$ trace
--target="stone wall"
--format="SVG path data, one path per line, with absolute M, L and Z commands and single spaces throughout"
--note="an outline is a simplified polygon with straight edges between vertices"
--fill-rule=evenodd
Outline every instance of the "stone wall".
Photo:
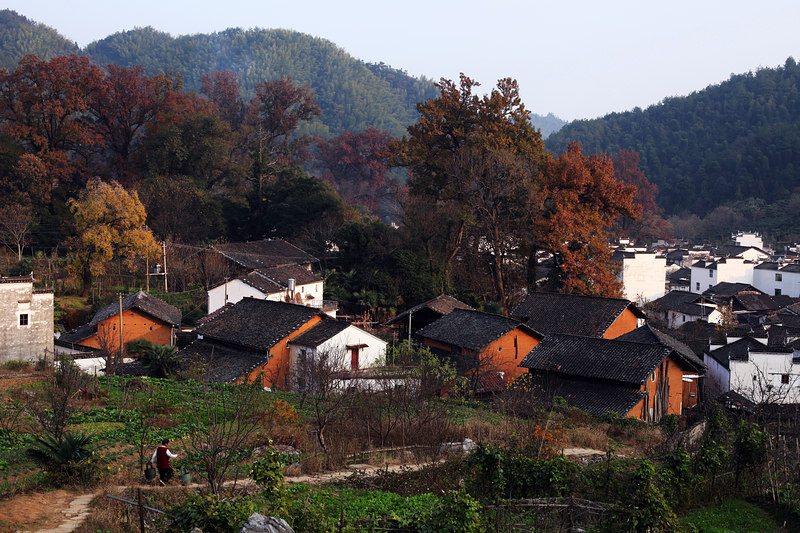
M 52 292 L 34 288 L 31 278 L 0 278 L 0 363 L 11 360 L 25 360 L 34 362 L 43 357 L 52 357 L 54 340 L 54 298 Z

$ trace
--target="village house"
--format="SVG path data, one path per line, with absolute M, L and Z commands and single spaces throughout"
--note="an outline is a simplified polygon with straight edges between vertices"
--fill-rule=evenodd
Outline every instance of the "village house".
M 684 377 L 697 376 L 703 369 L 697 357 L 688 360 L 685 353 L 662 341 L 634 342 L 628 340 L 608 339 L 559 334 L 547 335 L 519 364 L 528 370 L 539 387 L 551 397 L 560 396 L 571 406 L 598 417 L 611 412 L 624 417 L 632 417 L 649 422 L 657 422 L 666 414 L 682 414 L 684 408 L 697 402 L 697 396 L 684 398 L 684 392 L 693 388 L 684 386 Z
M 280 238 L 259 241 L 219 244 L 211 246 L 207 253 L 219 256 L 225 263 L 224 278 L 219 280 L 208 292 L 208 312 L 213 313 L 227 304 L 234 304 L 246 297 L 295 303 L 323 310 L 331 316 L 335 318 L 338 305 L 334 302 L 323 300 L 324 280 L 312 271 L 319 260 Z
M 706 398 L 713 399 L 731 391 L 735 392 L 755 403 L 800 403 L 800 352 L 790 344 L 770 344 L 767 337 L 746 336 L 748 337 L 728 337 L 724 345 L 710 345 L 704 354 L 704 360 L 708 368 L 705 385 Z
M 702 260 L 691 265 L 691 290 L 696 293 L 701 293 L 723 282 L 734 283 L 753 284 L 755 262 L 739 257 L 726 257 L 715 260 Z
M 522 359 L 541 339 L 542 335 L 527 326 L 512 318 L 471 310 L 456 308 L 417 332 L 423 343 L 438 355 L 447 357 L 453 361 L 459 374 L 473 377 L 476 382 L 496 382 L 488 376 L 499 376 L 507 385 L 525 371 L 518 366 Z
M 676 291 L 680 291 L 691 292 L 691 269 L 687 267 L 681 267 L 672 271 L 667 274 L 667 292 Z
M 412 307 L 398 314 L 392 319 L 385 324 L 391 327 L 396 331 L 396 337 L 400 340 L 420 340 L 415 332 L 456 309 L 464 309 L 473 310 L 472 307 L 450 296 L 443 294 Z
M 782 295 L 796 298 L 800 296 L 800 264 L 796 263 L 781 264 L 776 262 L 765 262 L 758 265 L 754 268 L 752 284 L 757 288 L 766 294 L 778 296 Z
M 557 333 L 607 338 L 614 338 L 631 331 L 642 325 L 646 316 L 635 304 L 626 299 L 543 292 L 532 292 L 511 312 L 511 317 L 527 325 L 534 330 L 545 335 Z
M 161 345 L 174 345 L 176 331 L 180 326 L 182 315 L 180 310 L 155 297 L 140 290 L 111 303 L 99 310 L 89 323 L 61 335 L 56 342 L 56 351 L 60 353 L 73 354 L 86 348 L 108 353 L 124 352 L 125 344 L 135 340 L 142 339 Z M 120 341 L 123 347 L 120 351 Z
M 669 329 L 676 329 L 688 322 L 702 321 L 716 324 L 721 320 L 722 314 L 713 300 L 709 297 L 700 294 L 684 291 L 672 291 L 649 304 L 648 311 L 653 319 L 657 319 Z
M 0 278 L 0 363 L 15 360 L 35 362 L 40 359 L 52 357 L 54 346 L 54 295 L 51 289 L 34 288 L 34 279 L 29 276 Z
M 620 264 L 618 278 L 623 285 L 623 297 L 640 304 L 656 299 L 664 295 L 665 291 L 666 257 L 662 254 L 654 252 L 636 251 L 622 249 L 614 252 L 611 258 Z

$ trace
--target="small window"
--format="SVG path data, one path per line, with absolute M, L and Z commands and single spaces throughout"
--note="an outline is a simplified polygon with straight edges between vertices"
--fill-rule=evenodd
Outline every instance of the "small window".
M 651 381 L 654 382 L 656 381 L 656 372 L 654 371 L 651 375 Z
M 781 384 L 789 384 L 790 382 L 790 375 L 788 374 L 782 374 L 781 377 Z
M 712 276 L 713 278 L 713 272 L 714 271 L 710 270 L 708 271 L 710 279 Z
M 19 325 L 22 326 L 28 326 L 29 324 L 29 316 L 26 312 L 25 314 L 20 314 L 19 317 Z
M 782 293 L 781 289 L 777 288 L 776 287 L 774 295 L 777 296 L 782 294 Z
M 698 290 L 699 292 L 700 288 L 700 282 L 696 282 L 696 290 Z
M 775 281 L 782 281 L 782 273 L 776 273 L 775 276 Z

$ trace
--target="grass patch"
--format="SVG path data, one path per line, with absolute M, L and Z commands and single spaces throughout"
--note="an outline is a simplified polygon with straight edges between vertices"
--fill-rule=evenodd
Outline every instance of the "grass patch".
M 709 507 L 695 511 L 681 518 L 681 523 L 685 526 L 695 526 L 697 533 L 773 533 L 782 529 L 769 513 L 755 505 L 741 500 L 730 500 L 713 507 Z

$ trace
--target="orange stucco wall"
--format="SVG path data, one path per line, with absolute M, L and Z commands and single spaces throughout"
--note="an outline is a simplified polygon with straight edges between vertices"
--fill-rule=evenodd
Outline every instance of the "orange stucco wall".
M 539 339 L 527 332 L 517 328 L 507 333 L 487 346 L 480 354 L 481 360 L 490 360 L 489 364 L 504 374 L 504 382 L 509 383 L 528 370 L 518 366 L 524 357 L 539 343 Z M 444 350 L 451 351 L 451 346 L 426 338 L 424 342 L 425 345 Z M 461 355 L 476 357 L 478 354 L 465 352 Z
M 683 372 L 677 364 L 672 360 L 668 358 L 655 370 L 655 381 L 649 376 L 642 390 L 646 391 L 648 396 L 649 406 L 653 405 L 658 382 L 668 365 L 667 376 L 669 388 L 669 397 L 667 414 L 673 414 L 680 415 L 682 412 L 683 390 Z M 626 415 L 644 420 L 646 417 L 644 410 L 644 400 L 642 400 Z M 669 360 L 669 365 L 665 364 Z
M 172 345 L 172 326 L 167 323 L 134 309 L 130 309 L 122 312 L 122 321 L 123 345 L 133 340 L 142 339 L 161 345 Z M 98 333 L 80 342 L 80 345 L 101 349 L 101 344 L 105 344 L 108 349 L 115 351 L 119 349 L 120 334 L 119 336 L 120 319 L 118 314 L 98 323 Z
M 504 372 L 504 380 L 507 384 L 513 381 L 522 374 L 527 372 L 527 369 L 518 366 L 524 357 L 539 343 L 539 339 L 528 333 L 519 329 L 514 329 L 489 345 L 482 353 L 482 357 L 487 357 L 492 359 L 498 370 Z
M 319 316 L 315 316 L 310 320 L 274 346 L 270 351 L 271 358 L 268 362 L 254 370 L 247 378 L 251 381 L 260 380 L 265 387 L 269 387 L 285 389 L 291 388 L 291 366 L 290 351 L 288 346 L 288 342 L 300 335 L 318 323 L 323 319 Z
M 631 310 L 626 308 L 617 318 L 606 331 L 602 337 L 608 339 L 613 339 L 631 331 L 637 328 L 637 318 Z

